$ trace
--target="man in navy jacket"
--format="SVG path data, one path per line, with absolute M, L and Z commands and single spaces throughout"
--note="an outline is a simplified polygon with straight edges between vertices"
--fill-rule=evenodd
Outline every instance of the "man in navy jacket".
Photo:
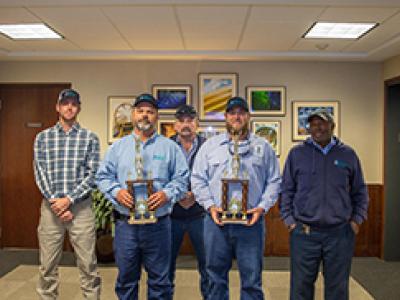
M 287 158 L 283 174 L 282 189 L 282 196 L 280 204 L 281 216 L 290 233 L 291 273 L 291 283 L 290 300 L 314 300 L 314 284 L 318 274 L 320 262 L 323 266 L 325 293 L 325 300 L 344 300 L 349 298 L 348 285 L 355 238 L 361 223 L 367 218 L 368 195 L 359 160 L 354 150 L 332 135 L 335 124 L 331 115 L 326 110 L 319 110 L 308 117 L 309 129 L 312 137 L 291 150 Z

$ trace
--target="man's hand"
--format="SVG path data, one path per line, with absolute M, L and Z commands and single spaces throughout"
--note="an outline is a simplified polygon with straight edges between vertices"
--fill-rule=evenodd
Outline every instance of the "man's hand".
M 69 198 L 65 197 L 63 198 L 58 198 L 50 199 L 49 201 L 51 204 L 51 208 L 54 213 L 59 217 L 68 209 L 71 204 L 71 202 Z
M 128 208 L 131 208 L 133 203 L 133 199 L 129 192 L 125 189 L 120 189 L 122 190 L 119 190 L 116 196 L 117 201 L 124 206 Z
M 297 225 L 294 223 L 295 224 L 291 224 L 286 228 L 288 228 L 288 232 L 290 233 L 295 229 Z
M 220 226 L 224 226 L 223 225 L 220 219 L 218 214 L 221 213 L 222 213 L 222 209 L 219 207 L 217 207 L 213 205 L 211 206 L 210 206 L 208 210 L 211 216 L 211 217 L 216 224 Z
M 190 190 L 188 193 L 187 191 L 185 198 L 184 198 L 178 202 L 180 206 L 181 206 L 185 209 L 188 209 L 194 205 L 195 201 L 194 195 Z
M 355 221 L 351 221 L 350 224 L 353 231 L 356 235 L 359 233 L 359 226 Z
M 264 213 L 264 209 L 260 207 L 256 207 L 256 208 L 251 209 L 247 211 L 247 214 L 252 214 L 252 216 L 251 218 L 247 224 L 247 226 L 251 226 L 255 224 Z
M 62 222 L 68 222 L 72 220 L 74 216 L 71 211 L 67 210 L 68 211 L 64 211 L 59 217 Z
M 154 193 L 148 198 L 147 203 L 150 211 L 151 210 L 155 210 L 160 207 L 166 204 L 168 200 L 167 196 L 164 191 L 159 191 L 155 193 Z

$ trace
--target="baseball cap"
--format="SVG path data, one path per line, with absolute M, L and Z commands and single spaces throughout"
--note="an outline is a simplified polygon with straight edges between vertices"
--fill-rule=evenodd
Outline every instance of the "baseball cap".
M 327 110 L 323 109 L 320 109 L 313 112 L 313 113 L 308 116 L 307 121 L 309 123 L 311 122 L 313 118 L 317 117 L 327 122 L 334 123 L 333 117 L 332 116 Z
M 242 108 L 248 112 L 249 110 L 247 102 L 242 98 L 240 97 L 233 97 L 228 100 L 226 108 L 226 112 L 230 111 L 233 108 L 237 106 Z
M 57 102 L 59 102 L 58 103 L 67 99 L 72 99 L 76 101 L 77 103 L 81 104 L 80 97 L 79 93 L 76 90 L 72 89 L 63 89 L 59 94 Z
M 135 100 L 133 104 L 134 107 L 138 106 L 141 103 L 148 103 L 155 107 L 157 109 L 158 109 L 158 105 L 156 100 L 152 95 L 147 93 L 142 93 L 144 94 L 140 94 Z
M 197 115 L 197 113 L 194 107 L 190 105 L 184 104 L 180 106 L 179 106 L 176 111 L 175 116 L 178 119 L 182 117 L 187 116 L 191 118 L 195 118 Z

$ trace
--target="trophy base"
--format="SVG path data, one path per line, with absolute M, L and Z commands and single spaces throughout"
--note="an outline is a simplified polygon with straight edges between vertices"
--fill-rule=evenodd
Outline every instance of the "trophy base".
M 248 223 L 248 221 L 246 220 L 244 220 L 240 218 L 241 219 L 221 219 L 221 223 L 224 224 L 230 224 L 247 225 Z
M 233 224 L 244 225 L 248 224 L 248 222 L 247 215 L 245 214 L 239 213 L 238 215 L 234 215 L 231 213 L 224 213 L 224 212 L 220 214 L 220 220 L 222 224 Z
M 153 224 L 157 222 L 157 218 L 146 218 L 148 219 L 141 218 L 137 219 L 133 218 L 129 218 L 131 219 L 128 219 L 128 223 L 132 225 L 138 225 Z

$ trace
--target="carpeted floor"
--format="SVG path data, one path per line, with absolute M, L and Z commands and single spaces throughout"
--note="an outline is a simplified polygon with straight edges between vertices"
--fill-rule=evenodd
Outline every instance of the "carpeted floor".
M 38 298 L 35 291 L 38 275 L 38 266 L 21 265 L 0 279 L 0 291 L 1 299 L 20 300 L 30 300 Z M 288 299 L 289 284 L 289 272 L 285 271 L 263 271 L 263 286 L 266 299 L 277 300 L 284 300 Z M 196 270 L 187 270 L 178 269 L 176 277 L 176 287 L 174 300 L 182 300 L 201 299 L 198 289 L 198 283 L 199 277 Z M 79 287 L 79 275 L 77 267 L 60 267 L 60 295 L 59 299 L 72 300 L 82 299 Z M 117 299 L 114 293 L 114 284 L 117 273 L 116 267 L 100 267 L 99 271 L 102 279 L 102 299 Z M 350 280 L 350 299 L 355 300 L 368 300 L 373 299 L 364 288 L 353 279 Z M 240 284 L 238 272 L 235 270 L 230 273 L 230 299 L 239 299 Z M 143 273 L 140 289 L 140 299 L 146 299 L 146 277 Z M 316 287 L 316 300 L 323 300 L 322 283 L 320 277 Z

